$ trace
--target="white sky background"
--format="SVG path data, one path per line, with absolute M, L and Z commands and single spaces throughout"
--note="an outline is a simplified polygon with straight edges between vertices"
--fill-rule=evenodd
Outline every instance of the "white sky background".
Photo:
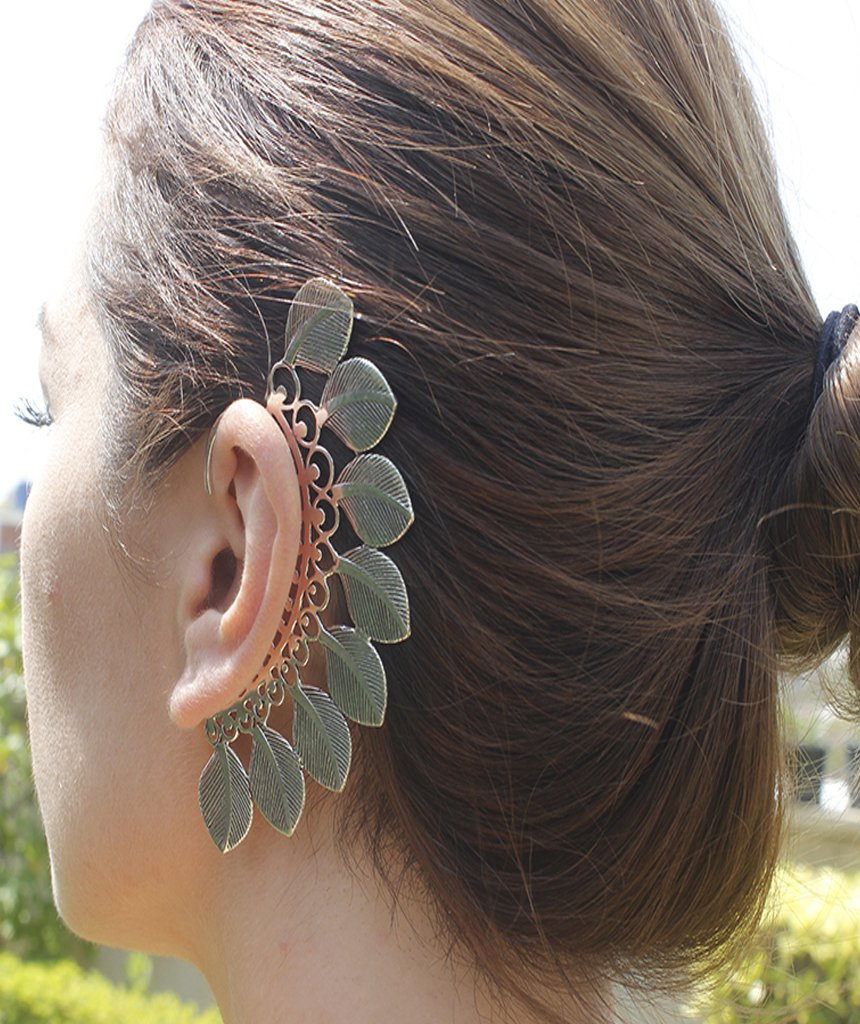
M 5 329 L 0 346 L 0 498 L 20 479 L 35 474 L 46 433 L 19 423 L 11 413 L 16 400 L 24 395 L 41 404 L 36 368 L 39 339 L 34 324 L 41 303 L 58 290 L 85 215 L 98 167 L 100 121 L 113 76 L 134 28 L 148 6 L 148 0 L 45 0 L 41 3 L 11 3 L 4 9 L 0 91 L 4 154 L 0 168 L 4 242 L 0 262 Z M 855 190 L 860 161 L 856 106 L 860 90 L 860 64 L 856 42 L 860 25 L 860 0 L 826 0 L 794 4 L 781 0 L 723 0 L 767 108 L 787 205 L 804 262 L 822 313 L 860 299 L 860 204 Z

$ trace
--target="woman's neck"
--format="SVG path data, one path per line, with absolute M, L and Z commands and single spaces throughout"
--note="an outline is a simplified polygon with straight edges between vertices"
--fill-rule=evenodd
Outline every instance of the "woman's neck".
M 302 820 L 295 834 L 288 840 L 261 823 L 242 845 L 249 849 L 244 865 L 229 869 L 229 881 L 213 899 L 212 916 L 201 938 L 201 967 L 212 988 L 226 1024 L 322 1024 L 348 1021 L 352 1024 L 429 1024 L 444 1020 L 471 1024 L 496 1019 L 477 994 L 474 979 L 438 954 L 427 916 L 414 909 L 410 917 L 400 903 L 393 911 L 373 873 L 350 871 L 336 852 L 329 814 L 320 812 L 325 801 L 320 801 L 311 821 Z
M 430 916 L 413 897 L 400 893 L 395 908 L 368 864 L 350 870 L 336 849 L 331 809 L 335 796 L 324 795 L 304 816 L 292 838 L 281 837 L 263 822 L 256 824 L 243 844 L 223 858 L 221 877 L 213 879 L 209 912 L 199 918 L 196 961 L 211 985 L 226 1024 L 428 1024 L 482 1024 L 509 1019 L 489 999 L 471 971 L 444 954 Z M 516 1013 L 517 1024 L 530 1024 L 526 1015 Z

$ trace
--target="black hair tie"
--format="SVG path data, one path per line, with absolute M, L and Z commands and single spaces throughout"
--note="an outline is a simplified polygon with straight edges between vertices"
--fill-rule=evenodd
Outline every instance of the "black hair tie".
M 860 315 L 856 304 L 845 305 L 841 312 L 832 311 L 825 321 L 821 331 L 813 381 L 813 391 L 811 405 L 813 407 L 822 393 L 825 371 L 840 355 Z

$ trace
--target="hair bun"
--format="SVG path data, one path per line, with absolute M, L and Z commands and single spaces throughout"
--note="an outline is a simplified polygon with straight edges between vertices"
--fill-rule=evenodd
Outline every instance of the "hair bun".
M 775 614 L 780 653 L 794 670 L 811 669 L 836 650 L 848 633 L 852 634 L 852 647 L 860 654 L 860 443 L 860 376 L 853 360 L 845 358 L 860 317 L 857 305 L 852 304 L 830 314 L 822 327 L 813 380 L 811 401 L 806 433 L 776 491 L 768 524 L 771 547 L 772 585 L 776 600 Z
M 840 355 L 860 315 L 857 305 L 851 304 L 844 306 L 841 312 L 832 311 L 826 319 L 821 331 L 813 381 L 813 392 L 811 402 L 813 407 L 822 392 L 825 372 Z

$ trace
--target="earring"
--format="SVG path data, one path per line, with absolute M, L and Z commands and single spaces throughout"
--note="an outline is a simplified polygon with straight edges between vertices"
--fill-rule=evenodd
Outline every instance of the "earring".
M 349 342 L 354 315 L 352 300 L 332 283 L 318 277 L 305 283 L 295 295 L 287 319 L 285 356 L 270 369 L 265 405 L 283 432 L 295 464 L 302 504 L 300 550 L 282 620 L 262 667 L 238 702 L 206 720 L 205 733 L 214 750 L 199 779 L 199 805 L 211 837 L 223 853 L 233 848 L 249 833 L 253 813 L 252 800 L 274 828 L 288 836 L 294 831 L 305 805 L 305 772 L 331 791 L 343 790 L 353 757 L 348 719 L 375 728 L 383 724 L 388 696 L 384 666 L 371 641 L 395 644 L 409 636 L 411 629 L 407 590 L 396 564 L 379 549 L 399 539 L 415 519 L 406 484 L 394 464 L 384 456 L 366 452 L 382 439 L 395 413 L 396 399 L 382 373 L 365 357 L 342 360 Z M 333 573 L 340 579 L 352 624 L 324 627 L 319 618 L 331 598 L 328 580 Z M 325 655 L 328 691 L 305 685 L 300 676 L 313 642 L 320 643 Z M 335 476 L 334 460 L 321 442 L 321 428 L 329 427 L 356 456 Z M 292 701 L 292 743 L 267 724 L 271 709 L 288 698 Z M 328 376 L 318 403 L 302 398 L 297 367 Z M 344 510 L 361 544 L 339 555 L 331 544 Z M 251 735 L 252 745 L 248 771 L 230 744 L 241 734 Z M 216 420 L 206 457 L 206 488 L 210 491 L 209 464 Z

